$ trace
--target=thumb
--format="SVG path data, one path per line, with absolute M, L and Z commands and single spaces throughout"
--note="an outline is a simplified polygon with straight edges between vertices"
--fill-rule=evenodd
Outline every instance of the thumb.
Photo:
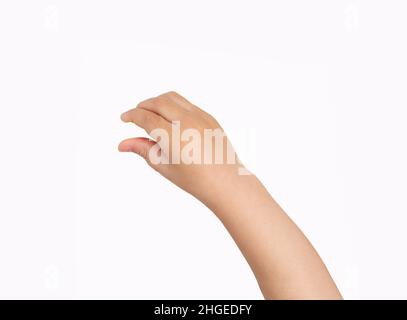
M 151 148 L 157 144 L 156 142 L 147 138 L 142 137 L 138 137 L 136 138 L 132 138 L 124 140 L 119 144 L 118 149 L 121 152 L 133 152 L 144 158 L 149 164 L 150 163 L 149 154 Z

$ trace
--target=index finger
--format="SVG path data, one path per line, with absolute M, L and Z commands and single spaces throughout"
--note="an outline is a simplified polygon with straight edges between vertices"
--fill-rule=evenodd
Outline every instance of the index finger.
M 127 122 L 125 123 L 131 122 L 144 129 L 149 135 L 153 130 L 158 128 L 168 130 L 170 129 L 170 125 L 168 121 L 167 121 L 159 115 L 151 111 L 141 108 L 134 108 L 122 114 L 121 117 L 122 121 Z

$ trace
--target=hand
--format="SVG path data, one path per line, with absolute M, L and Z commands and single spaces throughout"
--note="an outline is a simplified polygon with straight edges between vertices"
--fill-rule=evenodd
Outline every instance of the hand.
M 122 114 L 121 119 L 125 122 L 131 122 L 146 130 L 153 140 L 141 137 L 126 139 L 120 143 L 119 150 L 123 152 L 133 152 L 143 157 L 149 165 L 165 177 L 209 206 L 216 201 L 218 192 L 225 186 L 227 182 L 236 178 L 241 168 L 233 149 L 220 125 L 213 117 L 190 102 L 175 92 L 169 92 L 139 103 L 137 107 Z
M 211 116 L 174 92 L 170 92 L 144 101 L 135 108 L 123 114 L 121 119 L 125 122 L 132 122 L 146 130 L 153 140 L 145 138 L 133 138 L 122 141 L 119 146 L 120 151 L 137 153 L 145 159 L 149 165 L 178 186 L 195 196 L 211 209 L 219 218 L 232 236 L 250 265 L 266 298 L 281 299 L 342 299 L 340 294 L 322 261 L 312 246 L 299 229 L 270 195 L 258 179 L 252 175 L 238 175 L 240 166 L 231 146 L 218 122 Z M 210 139 L 205 139 L 208 132 Z

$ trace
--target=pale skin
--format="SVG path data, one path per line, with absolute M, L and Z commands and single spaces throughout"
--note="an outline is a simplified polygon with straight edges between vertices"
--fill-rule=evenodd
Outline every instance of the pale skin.
M 133 152 L 143 157 L 152 168 L 206 205 L 220 220 L 231 235 L 252 269 L 265 299 L 342 299 L 341 295 L 323 262 L 311 244 L 301 231 L 276 202 L 255 175 L 238 175 L 238 169 L 242 164 L 182 164 L 156 164 L 150 161 L 149 151 L 154 146 L 161 148 L 161 152 L 172 150 L 171 146 L 165 146 L 159 141 L 142 137 L 123 140 L 118 147 L 120 152 Z M 181 129 L 192 128 L 199 130 L 222 128 L 214 118 L 175 92 L 170 92 L 141 102 L 137 107 L 122 114 L 121 119 L 125 122 L 131 122 L 144 129 L 149 134 L 156 128 L 165 129 L 171 136 L 171 121 L 180 121 Z M 185 142 L 181 142 L 182 149 Z M 171 158 L 171 154 L 165 155 Z

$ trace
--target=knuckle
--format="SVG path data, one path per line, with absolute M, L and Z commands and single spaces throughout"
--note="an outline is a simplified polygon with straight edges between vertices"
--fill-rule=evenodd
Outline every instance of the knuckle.
M 165 96 L 169 97 L 167 98 L 173 98 L 171 99 L 179 97 L 179 94 L 177 92 L 173 91 L 170 91 L 166 93 Z
M 142 148 L 140 151 L 140 156 L 141 156 L 145 159 L 147 160 L 148 158 L 148 153 L 146 148 Z
M 138 102 L 137 108 L 143 108 L 147 109 L 149 106 L 153 106 L 154 104 L 155 99 L 148 99 L 143 101 L 142 100 L 139 104 Z
M 165 96 L 166 95 L 160 95 L 153 99 L 152 103 L 156 106 L 158 107 L 159 106 L 163 104 L 164 103 L 166 103 L 167 99 Z
M 143 108 L 144 105 L 145 107 L 145 101 L 141 101 L 143 102 L 139 102 L 136 107 L 137 108 Z

